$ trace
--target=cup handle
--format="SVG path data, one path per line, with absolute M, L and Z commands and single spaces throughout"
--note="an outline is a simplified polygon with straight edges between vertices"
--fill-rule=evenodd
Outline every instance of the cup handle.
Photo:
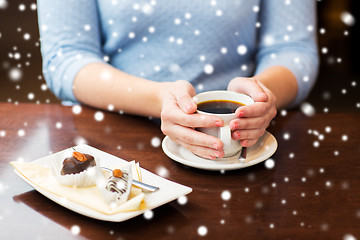
M 232 141 L 231 134 L 231 130 L 229 126 L 230 125 L 225 125 L 227 126 L 220 127 L 219 139 L 223 142 L 224 146 L 224 151 L 226 147 L 227 149 L 229 145 L 230 147 L 231 145 L 231 139 Z

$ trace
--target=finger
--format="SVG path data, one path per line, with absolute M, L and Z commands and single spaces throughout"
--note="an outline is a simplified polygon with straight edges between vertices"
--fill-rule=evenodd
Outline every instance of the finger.
M 241 140 L 240 143 L 242 147 L 250 147 L 254 145 L 255 145 L 258 140 L 258 137 L 257 139 L 253 139 Z
M 211 115 L 197 114 L 186 114 L 180 109 L 176 106 L 171 107 L 173 108 L 167 108 L 166 111 L 163 111 L 161 117 L 164 122 L 168 121 L 176 124 L 184 126 L 193 128 L 200 127 L 219 127 L 223 126 L 224 123 L 222 119 L 216 116 Z
M 254 78 L 236 78 L 231 81 L 231 82 L 228 87 L 228 90 L 247 94 L 248 95 L 252 98 L 253 98 L 255 102 L 265 102 L 269 99 L 266 93 L 263 89 Z
M 187 128 L 182 126 L 177 125 L 173 125 L 165 134 L 171 137 L 173 136 L 177 136 L 173 138 L 179 139 L 181 141 L 191 145 L 195 145 L 209 148 L 213 148 L 215 150 L 222 151 L 223 149 L 223 144 L 221 140 L 215 137 L 195 130 L 191 128 Z
M 263 116 L 267 114 L 270 108 L 270 104 L 269 104 L 262 102 L 256 102 L 250 105 L 239 107 L 235 112 L 235 116 L 240 117 L 258 117 Z
M 218 150 L 201 146 L 189 144 L 180 140 L 181 139 L 175 139 L 175 143 L 176 142 L 184 147 L 196 155 L 197 155 L 201 157 L 214 160 L 216 158 L 221 158 L 224 156 L 224 152 L 222 150 Z
M 262 117 L 244 118 L 237 118 L 230 121 L 229 125 L 231 130 L 239 130 L 250 129 L 263 128 L 267 128 L 269 124 L 270 121 L 267 121 L 267 117 L 266 119 L 263 115 Z
M 265 133 L 265 129 L 248 129 L 244 130 L 237 130 L 232 132 L 232 138 L 235 140 L 243 140 L 256 139 L 260 137 Z
M 195 91 L 192 85 L 186 81 L 178 81 L 178 83 L 179 87 L 175 93 L 175 97 L 178 105 L 184 113 L 190 114 L 195 112 L 197 108 L 197 106 L 194 100 L 193 99 L 194 94 L 195 96 Z

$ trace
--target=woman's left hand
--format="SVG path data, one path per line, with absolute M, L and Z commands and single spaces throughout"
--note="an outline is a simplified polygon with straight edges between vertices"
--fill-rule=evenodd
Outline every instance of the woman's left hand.
M 251 105 L 240 107 L 237 109 L 235 113 L 238 118 L 231 121 L 229 125 L 232 131 L 232 138 L 236 140 L 240 140 L 241 145 L 244 147 L 249 147 L 255 144 L 260 137 L 264 134 L 271 121 L 276 115 L 277 112 L 275 102 L 276 104 L 276 96 L 263 84 L 253 78 L 247 78 L 239 77 L 231 80 L 227 90 L 246 94 L 253 98 L 255 102 Z

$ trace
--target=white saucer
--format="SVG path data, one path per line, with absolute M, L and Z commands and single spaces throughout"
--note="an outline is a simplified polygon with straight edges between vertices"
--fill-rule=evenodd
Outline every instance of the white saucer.
M 237 154 L 231 157 L 213 160 L 208 160 L 195 155 L 191 152 L 183 147 L 174 142 L 167 136 L 163 140 L 162 144 L 162 148 L 166 155 L 175 161 L 191 167 L 207 170 L 234 170 L 243 168 L 251 166 L 259 163 L 267 159 L 273 155 L 277 148 L 277 142 L 274 136 L 270 132 L 265 132 L 265 134 L 260 138 L 256 144 L 248 148 L 247 149 L 247 158 L 248 162 L 242 163 L 238 161 L 240 153 Z

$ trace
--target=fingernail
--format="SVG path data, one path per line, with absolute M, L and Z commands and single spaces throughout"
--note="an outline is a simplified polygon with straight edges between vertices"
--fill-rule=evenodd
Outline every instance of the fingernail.
M 192 104 L 188 104 L 186 107 L 186 109 L 187 111 L 191 111 L 194 105 Z
M 214 142 L 213 147 L 218 150 L 220 149 L 220 146 L 216 143 L 215 144 Z
M 234 130 L 238 128 L 238 124 L 237 123 L 233 123 L 232 125 L 232 129 L 230 130 Z
M 214 156 L 209 156 L 210 159 L 215 160 L 217 158 Z
M 223 151 L 219 152 L 221 151 L 217 152 L 215 152 L 215 156 L 219 158 L 222 158 L 224 156 L 224 152 Z
M 238 113 L 238 117 L 243 117 L 245 113 L 243 111 L 239 111 Z
M 215 122 L 215 125 L 218 127 L 222 127 L 222 122 L 218 120 Z

